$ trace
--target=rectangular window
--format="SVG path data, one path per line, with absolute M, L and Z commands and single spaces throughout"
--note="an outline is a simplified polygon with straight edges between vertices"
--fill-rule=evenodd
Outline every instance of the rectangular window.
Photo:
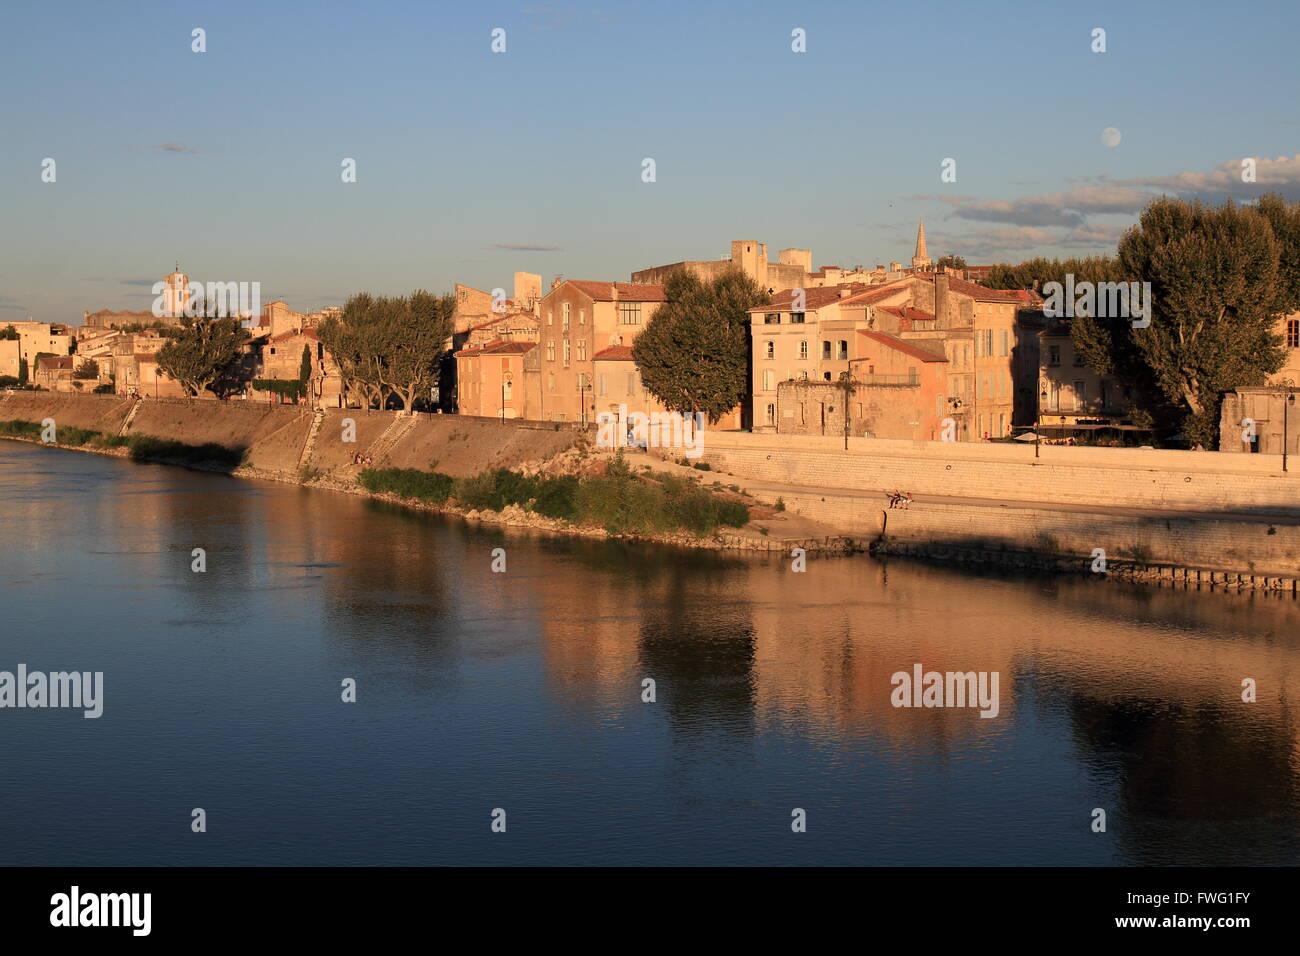
M 805 324 L 805 312 L 793 312 L 791 315 L 791 324 Z
M 641 303 L 637 302 L 628 302 L 620 301 L 618 306 L 620 323 L 626 325 L 637 325 L 641 324 Z
M 566 334 L 569 332 L 570 326 L 571 304 L 566 302 L 562 304 L 562 334 Z
M 764 324 L 770 325 L 775 324 L 780 324 L 780 313 L 767 313 L 764 317 Z
M 546 358 L 548 362 L 555 362 L 555 347 L 554 340 L 548 340 L 546 346 Z
M 1286 333 L 1287 347 L 1292 348 L 1296 348 L 1300 347 L 1300 320 L 1293 320 L 1287 321 Z
M 580 339 L 577 341 L 578 361 L 582 362 L 586 361 L 586 339 Z
M 999 331 L 999 356 L 1006 356 L 1009 354 L 1008 349 L 1008 331 L 1004 329 Z
M 1074 389 L 1075 409 L 1080 410 L 1084 408 L 1086 403 L 1086 386 L 1084 381 L 1076 380 L 1074 383 Z
M 1060 346 L 1054 346 L 1049 346 L 1049 366 L 1056 367 L 1061 364 L 1061 351 Z
M 585 325 L 585 309 L 579 309 L 579 326 Z
M 563 342 L 563 363 L 564 367 L 569 367 L 571 363 L 571 344 L 569 339 L 565 339 Z

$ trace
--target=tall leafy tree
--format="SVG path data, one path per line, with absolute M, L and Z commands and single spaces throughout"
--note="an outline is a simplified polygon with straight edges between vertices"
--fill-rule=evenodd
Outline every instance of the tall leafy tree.
M 405 409 L 412 408 L 417 398 L 437 384 L 440 365 L 450 343 L 454 322 L 454 296 L 434 296 L 425 290 L 418 290 L 407 297 L 377 297 L 364 293 L 352 296 L 345 304 L 341 318 L 329 318 L 318 327 L 318 336 L 338 363 L 349 391 L 361 397 L 367 405 L 376 401 L 382 408 L 388 395 L 395 395 Z
M 1256 208 L 1240 206 L 1230 201 L 1218 207 L 1166 197 L 1153 201 L 1120 240 L 1116 267 L 1119 280 L 1150 282 L 1150 326 L 1134 329 L 1129 318 L 1076 318 L 1071 332 L 1087 363 L 1097 371 L 1149 381 L 1164 398 L 1181 409 L 1186 436 L 1209 447 L 1216 443 L 1222 394 L 1236 387 L 1262 384 L 1283 365 L 1284 355 L 1275 326 L 1278 315 L 1295 305 L 1300 278 L 1293 265 L 1279 263 L 1284 248 L 1275 235 L 1270 217 L 1276 217 L 1288 245 L 1300 238 L 1295 209 L 1277 197 Z
M 374 297 L 367 293 L 359 293 L 349 298 L 343 308 L 341 317 L 330 316 L 317 327 L 318 337 L 338 366 L 349 398 L 366 407 L 373 405 L 383 406 L 387 392 L 379 377 L 381 343 L 374 313 Z
M 437 385 L 441 361 L 448 348 L 453 333 L 455 300 L 451 294 L 439 297 L 423 290 L 418 290 L 406 298 L 382 300 L 380 323 L 383 346 L 380 377 L 409 411 L 417 398 Z
M 227 373 L 238 361 L 243 343 L 250 337 L 236 317 L 210 318 L 184 316 L 178 329 L 157 354 L 158 368 L 180 383 L 188 395 L 195 396 L 219 381 L 229 382 L 233 377 Z
M 736 268 L 708 282 L 685 270 L 672 275 L 665 285 L 667 302 L 656 312 L 633 345 L 633 356 L 646 387 L 667 409 L 682 414 L 703 413 L 711 425 L 742 401 L 749 393 L 749 346 L 748 309 L 771 301 L 762 287 Z

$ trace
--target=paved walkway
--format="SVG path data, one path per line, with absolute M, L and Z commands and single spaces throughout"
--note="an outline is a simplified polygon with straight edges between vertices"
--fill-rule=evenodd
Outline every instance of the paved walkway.
M 1224 520 L 1267 524 L 1300 525 L 1300 483 L 1297 487 L 1298 510 L 1291 513 L 1226 509 L 1219 511 L 1192 510 L 1174 508 L 1160 509 L 1084 504 L 917 494 L 913 492 L 913 509 L 929 503 L 952 506 L 971 506 L 1087 514 L 1123 515 L 1137 517 L 1160 517 L 1201 520 Z M 700 476 L 705 484 L 733 485 L 750 494 L 760 493 L 766 496 L 801 495 L 833 496 L 866 499 L 878 497 L 882 509 L 888 509 L 888 497 L 894 490 L 908 492 L 908 488 L 867 490 L 825 486 L 786 484 L 709 471 L 703 471 L 643 454 L 632 454 L 628 460 L 634 464 L 649 463 L 655 470 Z

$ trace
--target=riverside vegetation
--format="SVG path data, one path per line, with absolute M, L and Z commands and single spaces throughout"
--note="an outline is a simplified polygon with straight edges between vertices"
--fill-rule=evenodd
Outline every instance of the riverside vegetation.
M 53 444 L 68 448 L 86 448 L 103 451 L 124 448 L 132 460 L 173 462 L 190 465 L 216 465 L 233 469 L 242 463 L 244 456 L 242 451 L 213 443 L 197 445 L 145 435 L 126 436 L 107 434 L 97 431 L 64 425 L 58 427 Z M 41 442 L 42 426 L 38 423 L 15 419 L 0 422 L 0 435 Z
M 547 476 L 529 475 L 501 467 L 472 477 L 456 479 L 442 473 L 398 468 L 366 469 L 358 474 L 358 481 L 369 493 L 386 493 L 439 506 L 453 503 L 466 510 L 500 512 L 512 505 L 534 514 L 580 526 L 598 527 L 616 535 L 645 535 L 685 531 L 702 538 L 720 527 L 743 527 L 751 517 L 744 502 L 715 494 L 686 478 L 649 470 L 637 473 L 619 456 L 609 462 L 604 474 Z

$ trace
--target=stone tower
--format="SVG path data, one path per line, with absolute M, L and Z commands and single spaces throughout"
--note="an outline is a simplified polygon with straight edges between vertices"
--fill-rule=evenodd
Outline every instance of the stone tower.
M 913 269 L 924 269 L 929 267 L 933 263 L 927 253 L 926 242 L 923 219 L 920 219 L 919 224 L 915 253 L 911 260 L 911 265 Z
M 189 297 L 188 292 L 189 280 L 187 276 L 180 271 L 178 264 L 176 270 L 164 278 L 165 286 L 163 292 L 163 315 L 169 317 L 178 318 L 184 314 Z

